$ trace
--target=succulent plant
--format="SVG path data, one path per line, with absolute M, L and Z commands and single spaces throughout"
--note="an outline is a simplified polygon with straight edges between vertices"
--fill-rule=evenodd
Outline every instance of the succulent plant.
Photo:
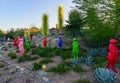
M 88 65 L 92 65 L 93 63 L 93 59 L 95 59 L 91 56 L 87 56 L 85 59 L 85 60 L 87 64 Z
M 78 59 L 73 59 L 73 64 L 78 64 Z
M 83 63 L 81 62 L 85 62 L 85 57 L 81 56 L 82 57 L 78 58 L 78 62 Z
M 114 83 L 115 79 L 115 73 L 112 71 L 106 68 L 98 68 L 94 71 L 93 75 L 94 73 L 94 78 L 100 83 Z
M 98 50 L 98 54 L 102 56 L 107 56 L 108 50 L 107 52 L 107 47 L 99 47 Z
M 93 56 L 94 57 L 98 55 L 98 49 L 94 48 L 95 49 L 91 48 L 93 49 L 88 50 L 88 54 L 89 56 Z

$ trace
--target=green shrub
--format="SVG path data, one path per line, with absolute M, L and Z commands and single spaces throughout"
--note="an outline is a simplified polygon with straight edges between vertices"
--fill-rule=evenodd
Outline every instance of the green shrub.
M 18 58 L 18 62 L 22 62 L 25 61 L 25 57 L 23 56 L 22 56 Z
M 37 70 L 42 68 L 42 64 L 38 63 L 33 63 L 32 66 L 33 64 L 33 69 L 31 70 Z
M 61 52 L 60 55 L 61 59 L 64 60 L 68 59 L 72 57 L 73 56 L 68 53 L 70 52 Z
M 26 60 L 34 60 L 38 59 L 38 56 L 32 56 L 24 54 L 23 56 L 22 54 L 22 56 L 18 58 L 18 62 L 22 62 Z
M 49 59 L 51 58 L 46 58 L 44 59 L 38 63 L 45 64 L 46 64 L 50 62 L 52 62 L 54 61 Z
M 56 66 L 58 67 L 52 67 L 46 70 L 48 72 L 53 72 L 61 74 L 63 74 L 69 71 L 69 69 L 70 71 L 69 66 L 71 66 L 71 62 L 61 62 L 61 63 Z
M 80 65 L 75 65 L 74 67 L 73 65 L 73 69 L 72 67 L 73 71 L 78 72 L 85 72 L 85 68 L 84 70 Z
M 16 53 L 12 52 L 11 52 L 7 55 L 13 59 L 17 57 Z
M 95 65 L 94 68 L 95 69 L 99 67 L 105 67 L 105 66 L 107 62 L 107 57 L 95 57 L 94 60 Z

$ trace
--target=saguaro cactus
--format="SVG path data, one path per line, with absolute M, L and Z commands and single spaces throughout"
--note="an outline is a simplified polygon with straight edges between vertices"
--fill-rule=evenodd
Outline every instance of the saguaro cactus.
M 64 9 L 63 5 L 59 5 L 58 10 L 58 25 L 61 30 L 63 28 L 64 16 Z
M 48 22 L 48 16 L 45 12 L 42 17 L 42 25 L 43 31 L 43 35 L 46 36 L 48 35 L 48 25 L 49 27 Z

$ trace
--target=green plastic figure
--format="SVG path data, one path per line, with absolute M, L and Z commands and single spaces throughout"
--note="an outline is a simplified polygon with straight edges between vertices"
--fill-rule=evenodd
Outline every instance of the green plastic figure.
M 79 39 L 75 38 L 73 40 L 73 56 L 75 61 L 79 60 L 78 59 L 78 54 L 79 52 L 78 45 L 79 47 L 78 40 Z
M 27 50 L 29 50 L 30 49 L 29 38 L 30 33 L 29 30 L 26 30 L 25 33 L 26 38 L 25 45 Z
M 26 38 L 26 42 L 25 45 L 27 50 L 29 50 L 30 49 L 29 38 Z

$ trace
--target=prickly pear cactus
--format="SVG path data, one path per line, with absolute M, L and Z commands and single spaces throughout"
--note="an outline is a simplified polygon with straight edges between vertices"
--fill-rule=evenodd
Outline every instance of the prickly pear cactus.
M 92 65 L 93 63 L 93 57 L 91 56 L 87 56 L 85 59 L 85 60 L 87 64 L 88 65 Z
M 114 72 L 106 68 L 98 68 L 94 71 L 93 75 L 94 73 L 94 78 L 100 83 L 114 83 L 115 79 L 115 75 Z

